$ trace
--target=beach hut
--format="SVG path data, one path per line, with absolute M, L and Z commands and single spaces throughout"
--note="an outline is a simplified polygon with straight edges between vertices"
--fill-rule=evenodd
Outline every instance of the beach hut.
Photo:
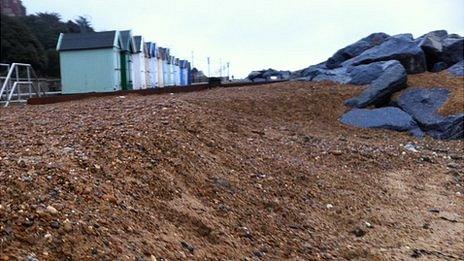
M 156 44 L 151 42 L 150 41 L 147 45 L 149 52 L 149 58 L 150 78 L 150 85 L 152 88 L 156 88 L 158 85 L 158 70 L 157 53 L 156 55 L 157 51 Z
M 170 56 L 169 53 L 169 49 L 167 48 L 165 48 L 163 63 L 163 72 L 164 82 L 165 86 L 171 86 L 170 75 L 170 64 L 169 60 Z
M 187 61 L 185 60 L 181 60 L 180 63 L 180 85 L 183 86 L 187 86 L 188 84 L 188 78 Z
M 157 51 L 158 72 L 158 85 L 161 89 L 162 88 L 165 86 L 164 79 L 163 60 L 164 54 L 164 48 L 159 47 Z
M 187 61 L 186 65 L 187 75 L 187 85 L 191 85 L 193 81 L 192 69 L 191 66 L 190 62 Z
M 146 52 L 145 57 L 145 83 L 147 88 L 151 88 L 151 73 L 150 58 L 150 53 L 151 43 L 147 42 L 144 43 L 144 44 Z
M 175 60 L 175 81 L 177 86 L 181 86 L 181 73 L 180 64 L 180 60 L 181 59 L 177 58 Z
M 174 69 L 175 65 L 174 64 L 175 60 L 174 56 L 170 56 L 169 61 L 169 68 L 170 76 L 169 74 L 170 80 L 170 85 L 173 86 L 175 85 L 174 76 Z
M 132 33 L 130 30 L 126 30 L 120 32 L 122 44 L 121 49 L 121 86 L 122 90 L 129 90 L 133 89 L 133 76 L 134 78 L 133 67 L 132 54 L 135 53 L 135 45 L 133 41 Z
M 125 53 L 122 49 L 122 40 L 119 31 L 107 31 L 105 32 L 81 33 L 60 34 L 57 45 L 57 50 L 60 56 L 60 62 L 62 89 L 62 94 L 98 92 L 109 92 L 121 90 L 123 85 L 122 76 L 130 73 L 127 67 L 122 69 L 122 57 L 125 57 Z
M 145 76 L 145 58 L 147 54 L 147 51 L 142 36 L 135 36 L 133 41 L 135 46 L 135 52 L 132 56 L 133 68 L 134 75 L 133 80 L 133 88 L 136 89 L 146 89 L 147 87 Z

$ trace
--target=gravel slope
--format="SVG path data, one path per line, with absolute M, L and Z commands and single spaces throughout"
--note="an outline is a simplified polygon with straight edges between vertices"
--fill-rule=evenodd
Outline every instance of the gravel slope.
M 362 91 L 360 87 L 310 83 L 283 83 L 261 86 L 220 89 L 176 95 L 111 97 L 40 106 L 10 107 L 0 112 L 0 259 L 12 260 L 35 256 L 41 260 L 90 260 L 235 259 L 294 259 L 298 260 L 345 259 L 392 260 L 419 257 L 426 259 L 464 259 L 464 190 L 463 185 L 464 141 L 419 140 L 402 133 L 379 130 L 363 130 L 342 125 L 337 119 L 347 110 L 342 101 Z M 407 143 L 413 143 L 418 153 L 404 148 Z

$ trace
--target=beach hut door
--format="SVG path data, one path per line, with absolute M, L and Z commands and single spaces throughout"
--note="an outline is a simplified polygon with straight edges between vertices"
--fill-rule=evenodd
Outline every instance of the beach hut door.
M 127 69 L 127 65 L 126 56 L 124 52 L 121 52 L 120 56 L 121 76 L 121 84 L 122 90 L 128 90 L 128 84 Z

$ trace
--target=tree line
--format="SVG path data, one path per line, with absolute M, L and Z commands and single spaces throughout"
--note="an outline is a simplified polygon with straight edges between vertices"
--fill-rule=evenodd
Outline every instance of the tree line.
M 86 17 L 80 16 L 74 21 L 70 20 L 66 22 L 62 21 L 60 15 L 56 13 L 37 13 L 37 14 L 20 17 L 12 17 L 1 15 L 1 24 L 0 63 L 9 63 L 18 62 L 31 64 L 40 76 L 47 77 L 60 77 L 59 55 L 56 49 L 57 41 L 60 33 L 76 33 L 95 32 L 90 22 Z

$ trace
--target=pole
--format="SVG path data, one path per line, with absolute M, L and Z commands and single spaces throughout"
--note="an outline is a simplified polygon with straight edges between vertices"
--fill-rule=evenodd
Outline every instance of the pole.
M 223 69 L 222 64 L 222 59 L 220 59 L 220 76 L 222 79 L 222 73 Z
M 192 60 L 191 65 L 193 69 L 194 66 L 194 51 L 191 51 L 191 62 Z
M 208 77 L 211 77 L 210 68 L 210 57 L 207 57 L 208 69 Z
M 227 62 L 227 78 L 230 79 L 230 62 Z

